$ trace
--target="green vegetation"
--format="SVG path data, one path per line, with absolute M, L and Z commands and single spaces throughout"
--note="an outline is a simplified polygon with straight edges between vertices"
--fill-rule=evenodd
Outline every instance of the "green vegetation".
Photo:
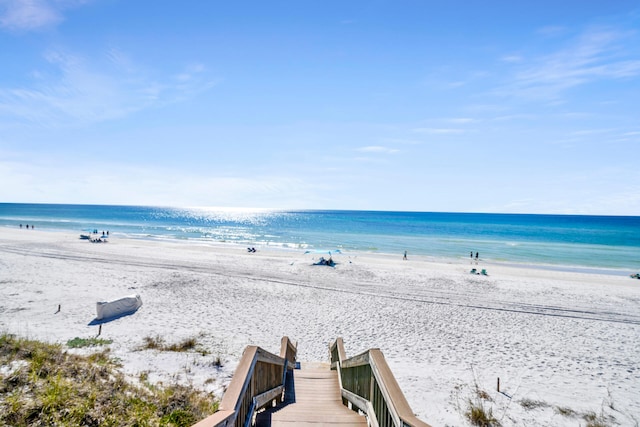
M 502 424 L 493 416 L 492 409 L 485 409 L 484 405 L 480 400 L 472 401 L 471 398 L 468 402 L 468 408 L 465 415 L 472 425 L 476 426 L 485 427 L 498 427 Z
M 196 338 L 192 337 L 187 338 L 177 343 L 167 344 L 162 336 L 157 335 L 154 337 L 149 336 L 144 338 L 144 343 L 138 350 L 153 350 L 164 351 L 181 352 L 194 351 L 199 353 L 203 356 L 209 355 L 209 351 L 200 346 Z M 220 359 L 218 356 L 217 363 L 221 366 L 222 364 Z
M 586 421 L 585 427 L 609 427 L 618 424 L 612 415 L 606 415 L 604 411 L 604 405 L 599 415 L 595 412 L 591 411 L 580 413 L 570 408 L 564 407 L 556 407 L 554 408 L 557 413 L 567 417 L 580 417 Z M 608 405 L 613 410 L 613 402 L 611 399 Z M 639 422 L 635 421 L 635 426 L 637 426 Z
M 520 401 L 520 404 L 524 409 L 529 410 L 533 409 L 540 408 L 548 407 L 548 404 L 546 402 L 538 400 L 534 400 L 526 398 Z
M 112 343 L 112 340 L 108 340 L 96 338 L 82 338 L 76 337 L 66 342 L 69 348 L 75 348 L 92 347 L 97 346 L 108 345 Z
M 11 335 L 0 335 L 0 419 L 0 425 L 23 426 L 55 425 L 62 426 L 164 426 L 169 427 L 188 426 L 214 412 L 218 404 L 211 395 L 179 385 L 160 387 L 147 385 L 137 386 L 127 382 L 118 365 L 109 355 L 108 349 L 86 356 L 73 355 L 63 351 L 62 346 L 17 338 Z
M 471 384 L 459 383 L 454 386 L 453 396 L 454 396 L 458 413 L 463 416 L 470 425 L 485 427 L 499 427 L 505 418 L 511 422 L 517 422 L 513 414 L 507 414 L 511 402 L 517 402 L 512 397 L 505 393 L 497 393 L 493 396 L 480 387 L 472 367 L 474 382 Z M 580 425 L 587 427 L 610 427 L 623 424 L 638 427 L 640 423 L 635 415 L 623 412 L 615 408 L 613 396 L 609 391 L 607 398 L 603 400 L 599 411 L 581 410 L 576 410 L 568 406 L 555 405 L 547 401 L 525 397 L 517 401 L 521 407 L 526 411 L 537 411 L 541 417 L 555 417 L 560 416 L 573 419 Z M 624 422 L 617 418 L 617 414 L 624 418 Z M 498 411 L 498 416 L 494 415 L 494 410 Z M 493 400 L 499 398 L 498 403 Z
M 558 406 L 554 408 L 557 413 L 566 417 L 574 417 L 578 414 L 573 409 L 566 407 L 560 407 Z
M 153 337 L 144 337 L 144 344 L 142 347 L 143 350 L 147 349 L 151 349 L 163 351 L 185 352 L 191 350 L 195 349 L 197 345 L 197 340 L 193 337 L 184 339 L 184 340 L 178 343 L 166 344 L 163 338 L 159 336 Z
M 491 408 L 487 409 L 485 407 L 485 401 L 491 402 L 492 400 L 488 393 L 480 388 L 476 382 L 474 385 L 474 390 L 473 397 L 467 400 L 467 409 L 465 413 L 466 418 L 475 426 L 486 427 L 498 427 L 502 424 L 493 416 L 493 412 Z
M 611 425 L 603 414 L 598 415 L 594 412 L 589 412 L 585 414 L 584 413 L 583 417 L 587 422 L 586 427 L 608 427 Z

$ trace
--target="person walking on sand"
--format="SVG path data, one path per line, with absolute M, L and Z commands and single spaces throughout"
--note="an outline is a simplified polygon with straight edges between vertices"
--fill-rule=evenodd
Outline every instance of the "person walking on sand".
M 407 252 L 405 249 L 404 253 L 403 260 L 407 260 Z
M 475 257 L 476 261 L 478 261 L 479 255 L 478 251 L 477 253 L 476 251 Z

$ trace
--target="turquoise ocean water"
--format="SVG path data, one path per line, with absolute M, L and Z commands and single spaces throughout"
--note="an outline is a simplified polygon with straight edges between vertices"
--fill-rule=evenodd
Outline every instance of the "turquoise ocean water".
M 0 203 L 0 239 L 2 227 L 17 227 L 21 224 L 35 225 L 36 230 L 61 230 L 81 233 L 96 229 L 110 232 L 111 238 L 123 237 L 147 239 L 176 239 L 204 243 L 234 243 L 246 246 L 269 246 L 298 251 L 328 249 L 339 249 L 346 253 L 388 253 L 401 255 L 406 250 L 410 255 L 421 255 L 443 260 L 468 260 L 470 251 L 478 252 L 484 262 L 537 265 L 552 268 L 611 270 L 612 274 L 640 271 L 640 217 L 453 213 L 391 212 L 376 211 L 270 210 L 147 207 L 137 206 L 115 206 Z

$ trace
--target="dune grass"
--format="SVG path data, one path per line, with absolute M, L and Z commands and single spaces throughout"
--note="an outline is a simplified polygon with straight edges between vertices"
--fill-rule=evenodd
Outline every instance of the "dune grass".
M 540 400 L 536 400 L 527 398 L 525 398 L 519 401 L 520 405 L 527 410 L 537 409 L 540 408 L 545 408 L 549 406 L 546 402 Z
M 149 349 L 163 351 L 184 352 L 194 350 L 198 344 L 196 338 L 190 337 L 183 340 L 177 343 L 173 343 L 167 344 L 162 336 L 158 336 L 152 337 L 148 336 L 144 338 L 144 345 L 140 348 L 144 350 Z
M 209 354 L 209 351 L 202 346 L 195 337 L 188 337 L 176 343 L 167 343 L 163 337 L 159 335 L 151 336 L 144 337 L 144 344 L 137 349 L 140 350 L 156 350 L 160 351 L 183 352 L 193 351 L 205 356 Z M 221 366 L 221 362 L 218 357 L 219 366 Z
M 469 399 L 467 403 L 467 408 L 465 415 L 471 424 L 475 426 L 486 427 L 498 427 L 502 424 L 494 416 L 491 408 L 487 408 L 480 399 Z
M 57 425 L 62 426 L 188 426 L 216 411 L 218 404 L 211 395 L 179 385 L 159 386 L 138 386 L 128 382 L 120 370 L 120 366 L 110 357 L 108 349 L 85 356 L 69 354 L 59 345 L 18 338 L 4 333 L 0 338 L 0 425 L 21 426 Z
M 465 414 L 470 423 L 475 426 L 488 427 L 497 427 L 501 425 L 499 421 L 494 417 L 491 409 L 486 409 L 484 405 L 477 402 L 469 401 L 468 406 L 467 412 Z
M 70 348 L 79 348 L 101 346 L 111 344 L 112 340 L 101 339 L 97 338 L 83 338 L 75 337 L 75 338 L 67 341 L 67 346 Z

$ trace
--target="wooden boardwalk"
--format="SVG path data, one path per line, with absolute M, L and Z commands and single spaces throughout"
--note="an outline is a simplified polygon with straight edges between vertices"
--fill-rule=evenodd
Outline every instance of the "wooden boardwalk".
M 350 358 L 346 357 L 342 339 L 338 338 L 329 346 L 331 364 L 319 362 L 297 364 L 297 346 L 286 336 L 282 338 L 279 356 L 256 346 L 247 346 L 219 406 L 219 410 L 191 427 L 248 427 L 252 426 L 269 427 L 316 427 L 327 426 L 350 427 L 431 427 L 418 419 L 412 411 L 380 350 L 373 348 Z M 357 408 L 357 413 L 349 408 Z
M 294 370 L 288 375 L 284 405 L 268 409 L 258 414 L 256 418 L 256 426 L 265 427 L 291 427 L 295 426 L 308 427 L 332 426 L 349 427 L 367 427 L 367 421 L 365 417 L 347 408 L 342 402 L 340 388 L 336 369 L 331 371 L 329 363 L 302 363 L 301 369 Z

